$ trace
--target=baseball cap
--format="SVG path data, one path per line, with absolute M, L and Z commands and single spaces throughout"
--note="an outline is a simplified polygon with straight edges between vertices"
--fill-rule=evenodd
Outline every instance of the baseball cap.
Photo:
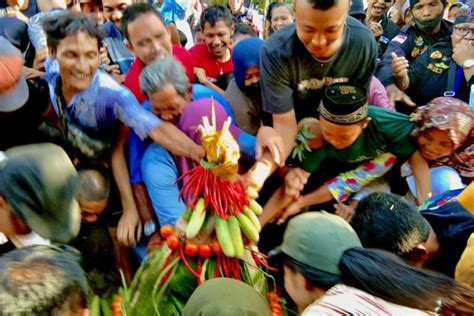
M 29 96 L 29 91 L 26 80 L 22 74 L 22 70 L 24 62 L 21 52 L 16 48 L 4 37 L 0 35 L 0 73 L 3 73 L 0 77 L 0 112 L 11 112 L 17 110 L 25 104 Z
M 282 244 L 270 253 L 270 260 L 275 260 L 283 254 L 301 263 L 313 268 L 336 275 L 341 275 L 339 264 L 341 257 L 346 250 L 357 247 L 362 247 L 361 243 L 357 235 L 350 225 L 339 216 L 323 212 L 308 212 L 291 219 L 285 231 Z
M 367 94 L 367 90 L 360 86 L 350 83 L 337 83 L 329 86 L 324 91 L 323 96 L 318 109 L 321 116 L 328 121 L 340 125 L 349 125 L 357 123 L 367 118 L 368 114 Z
M 53 144 L 43 143 L 14 147 L 0 153 L 0 193 L 11 206 L 16 215 L 33 231 L 42 237 L 55 242 L 66 243 L 77 236 L 80 226 L 80 209 L 75 197 L 77 182 L 77 173 L 70 159 L 61 147 Z

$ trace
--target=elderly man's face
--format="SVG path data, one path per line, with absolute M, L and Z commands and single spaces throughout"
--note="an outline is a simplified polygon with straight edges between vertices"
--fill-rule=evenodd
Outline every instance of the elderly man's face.
M 58 61 L 63 87 L 77 93 L 87 88 L 91 83 L 94 75 L 99 65 L 100 60 L 98 42 L 97 38 L 91 36 L 84 32 L 80 32 L 75 35 L 68 36 L 60 41 L 56 51 L 52 54 Z
M 187 96 L 183 96 L 179 94 L 176 90 L 173 85 L 167 84 L 159 91 L 148 94 L 149 99 L 151 104 L 151 108 L 152 112 L 163 120 L 169 122 L 176 123 L 179 119 L 181 115 L 182 110 L 191 99 Z

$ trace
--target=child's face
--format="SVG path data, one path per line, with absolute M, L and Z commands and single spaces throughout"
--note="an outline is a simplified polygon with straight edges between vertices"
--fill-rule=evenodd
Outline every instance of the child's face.
M 417 138 L 418 147 L 422 155 L 425 159 L 430 161 L 439 159 L 443 157 L 448 156 L 452 154 L 454 149 L 454 145 L 452 141 L 449 136 L 447 131 L 443 131 L 436 128 L 431 128 L 420 132 Z
M 104 199 L 96 201 L 90 201 L 83 199 L 79 198 L 78 201 L 80 206 L 82 222 L 89 223 L 95 222 L 100 214 L 103 212 L 107 204 L 107 199 Z
M 218 59 L 223 57 L 227 54 L 228 50 L 231 46 L 232 42 L 231 38 L 233 31 L 232 27 L 227 26 L 223 20 L 218 20 L 213 27 L 207 22 L 204 24 L 203 29 L 204 40 L 208 49 L 213 56 Z
M 319 122 L 320 120 L 321 129 L 324 139 L 337 149 L 341 150 L 346 148 L 350 146 L 355 142 L 362 132 L 367 125 L 369 121 L 367 120 L 362 121 L 362 122 L 350 125 L 338 125 L 330 122 L 326 120 L 321 116 Z

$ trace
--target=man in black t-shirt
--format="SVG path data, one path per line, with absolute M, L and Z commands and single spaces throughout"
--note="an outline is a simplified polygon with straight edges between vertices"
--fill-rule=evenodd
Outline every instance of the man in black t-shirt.
M 279 137 L 272 137 L 267 133 L 258 133 L 257 154 L 267 147 L 273 154 L 275 162 L 281 165 L 293 148 L 297 131 L 297 122 L 305 117 L 316 115 L 324 87 L 337 82 L 349 82 L 361 85 L 368 89 L 369 83 L 375 69 L 377 52 L 376 43 L 370 30 L 360 22 L 349 16 L 350 0 L 295 0 L 295 25 L 290 25 L 276 33 L 266 42 L 261 51 L 261 74 L 263 105 L 264 110 L 272 115 L 274 129 L 283 140 L 283 144 L 276 145 L 271 141 Z M 265 172 L 258 171 L 258 164 L 250 174 L 258 174 L 260 184 L 277 166 L 266 152 L 260 161 L 266 165 Z M 257 180 L 251 176 L 249 182 L 258 188 Z M 280 157 L 276 157 L 275 151 L 279 152 Z

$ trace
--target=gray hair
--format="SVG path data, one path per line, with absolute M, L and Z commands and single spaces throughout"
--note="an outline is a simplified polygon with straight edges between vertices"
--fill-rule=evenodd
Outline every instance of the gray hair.
M 91 293 L 85 273 L 80 264 L 80 253 L 71 246 L 59 245 L 38 245 L 20 248 L 3 255 L 0 259 L 0 315 L 70 315 L 72 311 L 85 309 L 88 305 L 88 298 Z
M 102 172 L 98 170 L 92 169 L 83 169 L 78 171 L 78 186 L 76 194 L 76 198 L 85 200 L 90 201 L 99 201 L 104 199 L 108 200 L 110 192 L 110 182 L 107 176 Z
M 172 57 L 165 57 L 165 58 L 156 60 L 144 68 L 140 76 L 140 88 L 146 93 L 151 93 L 160 91 L 165 85 L 170 84 L 176 89 L 177 93 L 184 97 L 188 91 L 189 85 L 190 83 L 188 78 L 182 65 Z

